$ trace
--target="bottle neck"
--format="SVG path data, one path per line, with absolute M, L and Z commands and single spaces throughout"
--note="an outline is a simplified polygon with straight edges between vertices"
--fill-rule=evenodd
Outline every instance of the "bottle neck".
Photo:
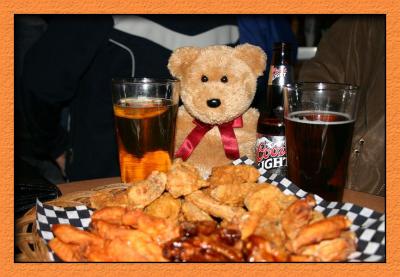
M 282 86 L 293 82 L 293 68 L 292 61 L 290 53 L 290 45 L 283 43 L 279 43 L 275 45 L 271 64 L 270 69 L 268 81 L 268 85 L 277 85 Z
M 293 63 L 291 53 L 291 45 L 287 43 L 282 42 L 280 43 L 276 43 L 274 44 L 272 60 L 271 59 L 271 64 L 278 66 L 279 65 L 292 65 Z

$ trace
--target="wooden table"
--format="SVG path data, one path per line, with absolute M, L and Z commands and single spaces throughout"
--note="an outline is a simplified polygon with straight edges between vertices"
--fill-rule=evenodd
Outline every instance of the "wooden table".
M 353 203 L 363 207 L 367 207 L 379 212 L 385 212 L 385 198 L 365 193 L 345 189 L 344 194 L 343 201 Z M 121 182 L 121 178 L 117 177 L 111 178 L 97 179 L 82 181 L 74 182 L 63 184 L 57 185 L 63 194 L 79 191 L 85 190 L 89 190 L 93 188 L 98 186 L 112 184 Z

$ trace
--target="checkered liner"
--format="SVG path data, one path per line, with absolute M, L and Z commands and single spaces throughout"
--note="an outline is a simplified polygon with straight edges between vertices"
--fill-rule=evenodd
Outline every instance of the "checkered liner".
M 37 230 L 39 234 L 44 240 L 46 244 L 54 238 L 54 236 L 51 230 L 51 226 L 54 224 L 69 224 L 83 230 L 88 229 L 93 211 L 84 205 L 63 208 L 44 204 L 37 199 L 36 207 L 37 217 L 36 222 Z M 50 260 L 60 262 L 61 260 L 57 257 L 53 251 L 49 251 L 49 256 Z
M 385 227 L 385 214 L 379 213 L 367 208 L 362 207 L 349 203 L 328 202 L 317 195 L 314 195 L 317 203 L 315 210 L 322 212 L 326 217 L 338 214 L 346 215 L 352 222 L 351 230 L 355 232 L 358 238 L 357 251 L 351 254 L 348 260 L 350 262 L 384 262 L 386 259 L 386 247 L 385 242 L 386 238 Z M 42 204 L 38 199 L 36 207 L 37 211 L 37 229 L 41 237 L 47 242 L 54 238 L 51 228 L 51 224 L 70 224 L 81 229 L 87 229 L 89 225 L 92 212 L 87 206 L 79 206 L 68 208 L 61 208 Z M 268 182 L 278 187 L 284 194 L 291 195 L 295 195 L 300 198 L 306 197 L 307 193 L 299 188 L 287 179 L 275 174 L 267 174 L 264 169 L 259 169 L 261 175 L 258 180 L 259 183 Z M 255 165 L 256 164 L 245 156 L 233 162 L 234 165 L 243 164 Z M 51 252 L 50 259 L 54 261 L 60 261 L 58 257 Z

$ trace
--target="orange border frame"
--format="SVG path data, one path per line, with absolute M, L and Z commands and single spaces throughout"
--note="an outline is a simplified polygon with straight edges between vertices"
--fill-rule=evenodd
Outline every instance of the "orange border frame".
M 246 0 L 235 1 L 229 0 L 209 0 L 201 2 L 178 0 L 139 0 L 129 1 L 107 0 L 90 0 L 85 3 L 81 0 L 66 1 L 52 0 L 3 0 L 0 9 L 0 82 L 1 86 L 0 107 L 0 128 L 2 135 L 0 142 L 0 174 L 2 181 L 0 188 L 0 266 L 2 275 L 15 276 L 34 274 L 36 276 L 45 276 L 56 272 L 57 276 L 98 275 L 137 274 L 142 276 L 199 275 L 212 274 L 236 276 L 263 274 L 311 274 L 320 276 L 346 274 L 357 276 L 375 272 L 399 274 L 400 268 L 399 257 L 400 247 L 395 235 L 400 228 L 399 220 L 400 198 L 399 171 L 395 169 L 399 160 L 399 144 L 395 139 L 400 136 L 400 130 L 395 124 L 400 121 L 396 108 L 400 106 L 399 87 L 400 82 L 396 82 L 396 77 L 400 76 L 400 68 L 397 64 L 400 60 L 399 53 L 400 45 L 399 34 L 400 1 L 380 0 L 351 1 L 345 0 L 314 0 L 310 1 L 280 0 Z M 173 13 L 220 13 L 237 14 L 267 13 L 318 14 L 346 13 L 369 14 L 378 13 L 387 15 L 387 108 L 387 221 L 387 263 L 375 264 L 46 264 L 42 263 L 28 264 L 14 263 L 13 210 L 13 142 L 14 126 L 13 122 L 14 78 L 14 14 L 25 14 L 35 14 L 84 13 L 88 14 Z

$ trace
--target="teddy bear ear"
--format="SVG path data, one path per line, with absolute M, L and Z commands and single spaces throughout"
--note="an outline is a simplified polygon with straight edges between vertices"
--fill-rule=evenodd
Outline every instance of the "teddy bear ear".
M 177 78 L 179 79 L 182 77 L 183 73 L 187 66 L 191 64 L 197 57 L 199 55 L 200 49 L 196 47 L 182 47 L 175 50 L 174 50 L 169 59 L 168 64 L 168 68 L 172 76 Z
M 247 43 L 245 44 L 239 45 L 234 48 L 234 55 L 244 61 L 252 70 L 255 75 L 260 76 L 262 75 L 266 67 L 267 56 L 266 54 L 260 47 L 256 46 Z

